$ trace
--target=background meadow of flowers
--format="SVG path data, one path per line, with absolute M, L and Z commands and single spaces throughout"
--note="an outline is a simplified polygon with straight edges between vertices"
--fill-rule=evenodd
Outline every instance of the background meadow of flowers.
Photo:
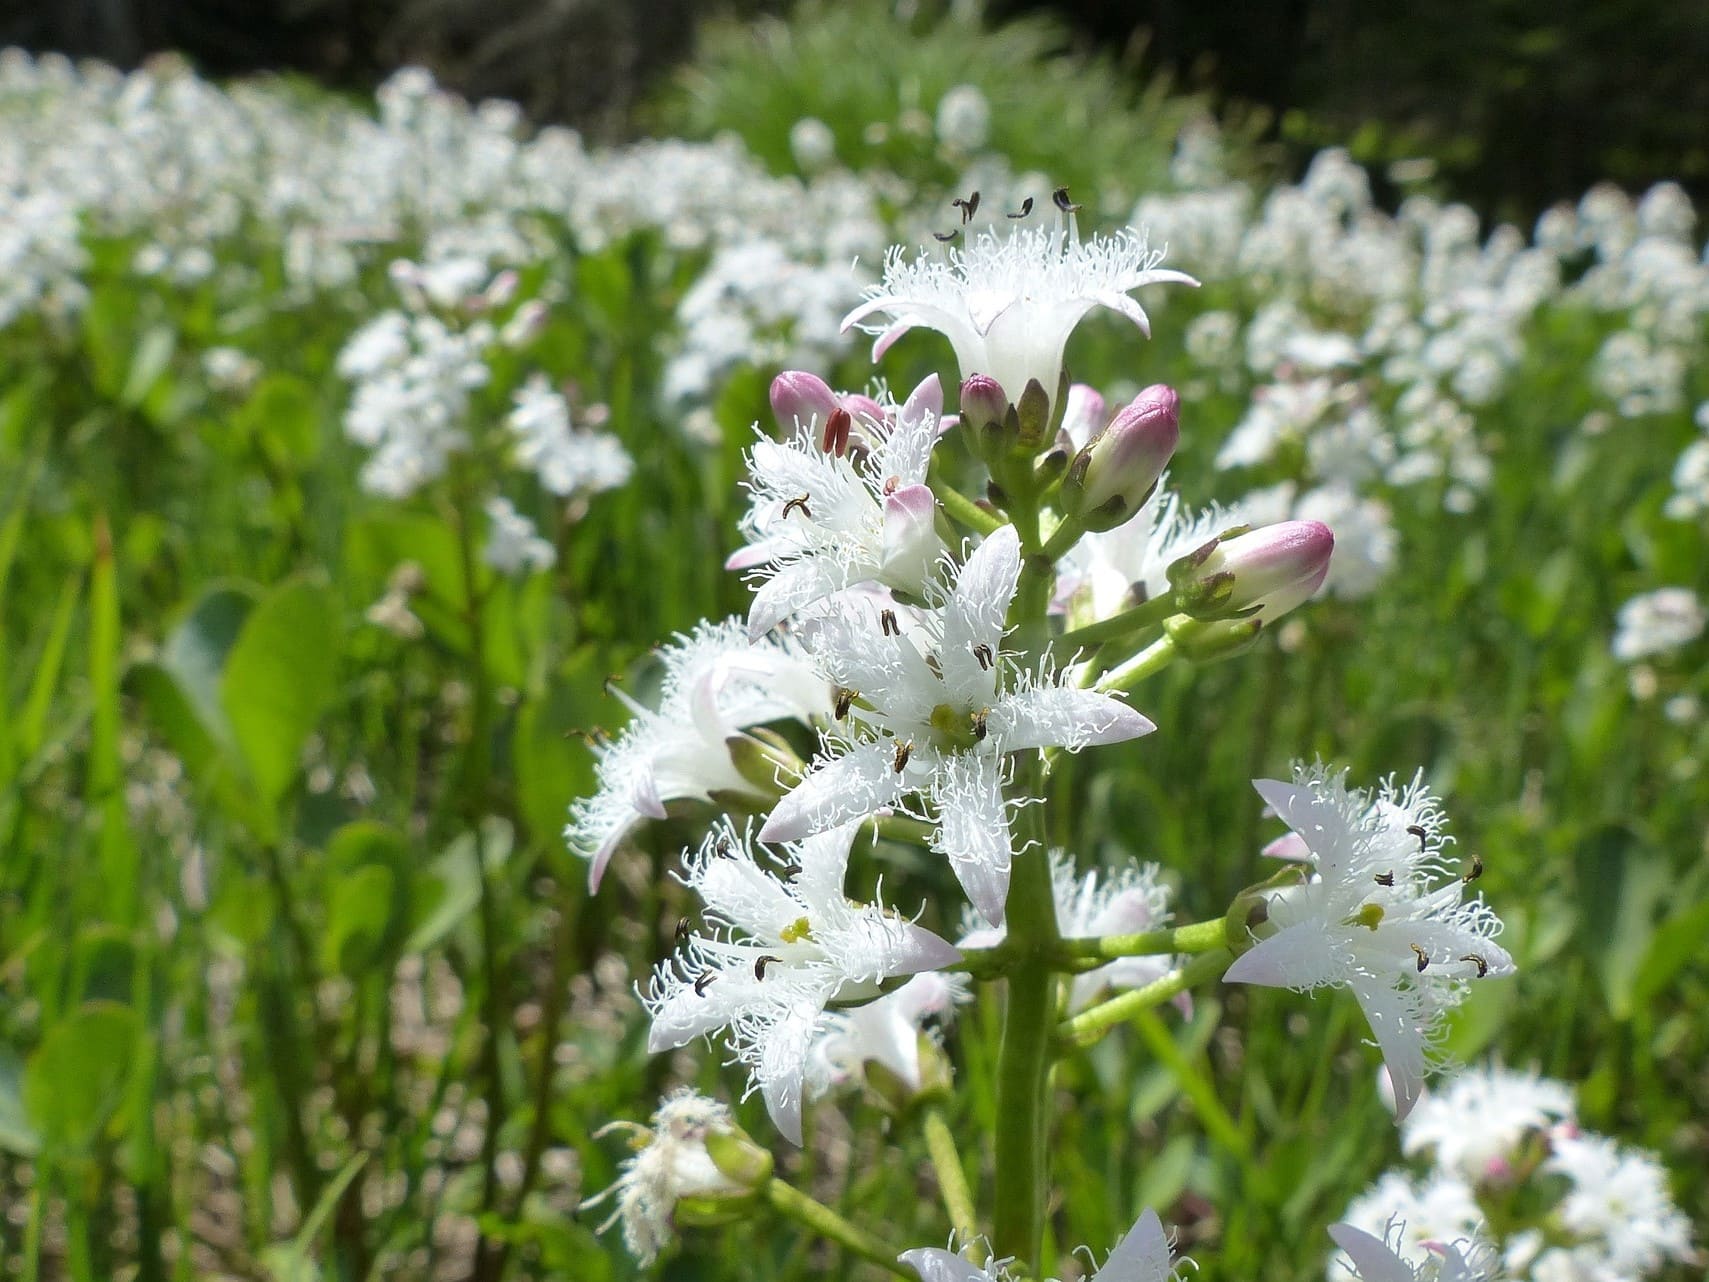
M 1113 395 L 1168 381 L 1184 394 L 1176 485 L 1262 520 L 1311 516 L 1337 529 L 1332 581 L 1244 662 L 1150 684 L 1143 710 L 1159 725 L 1074 806 L 1082 862 L 1156 861 L 1183 921 L 1214 914 L 1258 876 L 1269 830 L 1246 782 L 1318 754 L 1364 778 L 1417 762 L 1447 801 L 1462 851 L 1480 853 L 1521 976 L 1468 1002 L 1448 1047 L 1570 1083 L 1580 1125 L 1660 1156 L 1700 1244 L 1709 1234 L 1709 1022 L 1704 596 L 1709 593 L 1709 264 L 1693 208 L 1677 189 L 1592 189 L 1526 228 L 1494 227 L 1418 185 L 1385 211 L 1362 170 L 1331 150 L 1288 185 L 1190 99 L 1123 90 L 1110 70 L 1048 59 L 1025 30 L 980 34 L 963 14 L 910 33 L 862 8 L 721 42 L 653 109 L 662 140 L 604 150 L 401 72 L 368 105 L 265 82 L 212 85 L 167 60 L 138 73 L 0 55 L 0 1035 L 0 1272 L 23 1277 L 634 1277 L 636 1266 L 573 1207 L 613 1180 L 623 1147 L 592 1132 L 687 1080 L 728 1100 L 735 1080 L 705 1054 L 651 1057 L 633 981 L 667 952 L 688 892 L 665 874 L 709 812 L 647 827 L 594 901 L 560 835 L 570 802 L 592 791 L 595 737 L 658 682 L 651 646 L 701 619 L 746 612 L 748 592 L 720 563 L 739 543 L 741 455 L 778 369 L 801 365 L 858 388 L 869 372 L 864 344 L 836 330 L 892 240 L 929 244 L 970 190 L 1009 204 L 1069 182 L 1086 227 L 1140 225 L 1205 287 L 1147 296 L 1156 338 L 1137 350 L 1116 319 L 1088 322 L 1067 353 L 1073 375 Z M 1113 1243 L 1141 1204 L 1158 1207 L 1211 1277 L 1321 1277 L 1324 1228 L 1402 1155 L 1350 1002 L 1264 1003 L 1227 986 L 1182 1021 L 1147 1019 L 1060 1070 L 1053 1239 Z M 852 1093 L 779 1168 L 851 1216 L 935 1241 L 918 1137 Z M 859 1271 L 789 1231 L 747 1223 L 689 1239 L 666 1276 L 773 1279 Z M 953 1108 L 989 1132 L 993 1065 L 965 1057 Z M 920 337 L 880 367 L 895 390 L 943 364 Z M 962 902 L 946 867 L 906 870 L 943 891 L 933 929 L 954 936 Z M 981 1002 L 960 1023 L 989 1030 L 998 1012 Z M 764 1135 L 759 1100 L 735 1112 Z

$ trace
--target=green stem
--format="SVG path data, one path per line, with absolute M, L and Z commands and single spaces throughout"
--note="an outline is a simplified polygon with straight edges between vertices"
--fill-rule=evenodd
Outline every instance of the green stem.
M 951 1131 L 940 1110 L 934 1107 L 927 1111 L 924 1121 L 924 1130 L 929 1153 L 938 1178 L 939 1188 L 956 1235 L 964 1250 L 978 1239 L 977 1218 L 972 1192 Z
M 914 1272 L 898 1262 L 898 1252 L 849 1222 L 828 1207 L 773 1176 L 763 1187 L 764 1198 L 774 1209 L 827 1239 L 836 1242 L 855 1254 L 899 1277 L 918 1282 Z
M 1233 957 L 1225 947 L 1199 954 L 1192 962 L 1149 984 L 1127 991 L 1060 1024 L 1056 1030 L 1057 1038 L 1069 1048 L 1090 1046 L 1112 1029 L 1125 1022 L 1135 1014 L 1167 1001 L 1202 981 L 1222 974 Z
M 1098 680 L 1096 688 L 1104 693 L 1127 693 L 1151 676 L 1167 667 L 1177 657 L 1173 643 L 1166 634 L 1129 660 L 1115 668 Z
M 941 480 L 935 479 L 930 484 L 937 500 L 952 519 L 971 528 L 982 535 L 988 535 L 1006 523 L 1003 518 L 982 508 L 972 499 Z
M 1108 618 L 1067 632 L 1058 638 L 1057 644 L 1065 653 L 1075 648 L 1099 644 L 1105 641 L 1124 636 L 1140 629 L 1158 624 L 1177 612 L 1170 596 L 1160 596 L 1120 612 Z
M 1205 953 L 1225 946 L 1227 941 L 1225 917 L 1174 928 L 1136 934 L 1066 939 L 1058 941 L 1051 958 L 1059 968 L 1070 972 L 1091 969 L 1115 959 L 1138 956 Z

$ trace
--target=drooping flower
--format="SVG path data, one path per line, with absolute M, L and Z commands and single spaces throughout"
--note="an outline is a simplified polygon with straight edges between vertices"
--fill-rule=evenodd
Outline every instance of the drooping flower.
M 1430 1243 L 1418 1263 L 1410 1263 L 1388 1244 L 1393 1239 L 1398 1247 L 1398 1232 L 1391 1227 L 1389 1240 L 1380 1238 L 1344 1222 L 1330 1227 L 1330 1236 L 1349 1258 L 1353 1275 L 1362 1282 L 1496 1282 L 1499 1277 L 1499 1258 L 1487 1247 L 1468 1239 Z
M 945 551 L 935 529 L 936 500 L 924 482 L 942 411 L 942 389 L 932 375 L 881 423 L 864 418 L 860 427 L 871 448 L 855 451 L 847 448 L 849 429 L 827 432 L 827 417 L 849 412 L 840 405 L 821 414 L 812 410 L 810 398 L 793 395 L 786 402 L 791 418 L 788 438 L 779 442 L 762 433 L 748 456 L 751 503 L 742 525 L 749 542 L 726 562 L 727 569 L 748 569 L 759 583 L 749 614 L 749 634 L 757 638 L 794 613 L 838 591 L 869 582 L 916 594 L 923 593 Z
M 1472 1182 L 1504 1177 L 1510 1170 L 1510 1161 L 1527 1135 L 1547 1132 L 1553 1125 L 1574 1118 L 1573 1094 L 1565 1084 L 1495 1064 L 1459 1073 L 1440 1090 L 1431 1089 L 1402 1124 L 1402 1151 L 1409 1155 L 1430 1150 L 1438 1167 L 1456 1171 Z
M 1003 236 L 989 228 L 972 237 L 964 248 L 950 248 L 943 259 L 908 258 L 900 246 L 887 254 L 882 284 L 868 288 L 866 300 L 844 318 L 843 329 L 856 325 L 875 335 L 872 358 L 877 361 L 897 338 L 918 325 L 945 334 L 954 348 L 962 378 L 982 373 L 996 379 L 1011 403 L 1017 403 L 1030 380 L 1037 380 L 1048 397 L 1056 397 L 1067 338 L 1093 307 L 1109 307 L 1127 318 L 1149 337 L 1149 320 L 1140 304 L 1127 295 L 1152 283 L 1198 284 L 1190 275 L 1158 268 L 1165 251 L 1151 249 L 1144 234 L 1127 229 L 1081 242 L 1070 220 L 1053 228 L 1012 225 Z M 863 323 L 880 314 L 886 318 L 884 325 Z
M 1178 1276 L 1169 1240 L 1155 1211 L 1147 1208 L 1112 1251 L 1102 1267 L 1093 1274 L 1090 1282 L 1173 1282 Z M 1010 1259 L 995 1260 L 982 1267 L 975 1265 L 959 1254 L 939 1248 L 917 1248 L 903 1253 L 898 1259 L 915 1271 L 923 1282 L 1001 1282 L 1009 1276 Z
M 1479 896 L 1466 900 L 1464 879 L 1444 860 L 1443 811 L 1418 779 L 1403 788 L 1388 780 L 1375 794 L 1346 788 L 1344 773 L 1296 766 L 1294 782 L 1255 780 L 1256 790 L 1309 848 L 1312 880 L 1269 897 L 1268 916 L 1274 930 L 1232 964 L 1224 979 L 1308 991 L 1324 985 L 1351 988 L 1377 1040 L 1395 1088 L 1397 1117 L 1404 1120 L 1418 1099 L 1442 1032 L 1442 1018 L 1465 997 L 1468 981 L 1512 973 L 1513 960 L 1493 941 L 1502 924 Z
M 709 800 L 714 793 L 729 792 L 764 799 L 751 780 L 741 774 L 730 750 L 748 728 L 783 720 L 805 720 L 831 712 L 831 692 L 795 641 L 779 636 L 750 645 L 745 628 L 735 619 L 716 624 L 707 622 L 657 652 L 665 670 L 656 708 L 649 708 L 614 690 L 633 712 L 632 720 L 613 742 L 596 747 L 598 791 L 572 805 L 565 837 L 573 852 L 590 860 L 590 887 L 596 891 L 609 861 L 632 828 L 644 819 L 664 819 L 668 801 Z
M 1007 754 L 1056 746 L 1071 750 L 1138 737 L 1156 728 L 1149 720 L 1111 696 L 1061 685 L 1050 670 L 1022 671 L 1001 650 L 1006 615 L 1021 573 L 1018 535 L 1005 525 L 973 551 L 939 609 L 920 612 L 893 610 L 871 621 L 858 609 L 832 611 L 815 621 L 810 643 L 821 667 L 844 692 L 845 730 L 824 735 L 824 751 L 801 782 L 778 803 L 761 834 L 765 841 L 797 839 L 895 806 L 936 825 L 932 848 L 947 856 L 974 906 L 992 924 L 1001 923 L 1013 852 L 1009 802 L 1001 791 Z M 909 810 L 908 797 L 924 799 Z
M 775 873 L 762 865 L 748 837 L 727 821 L 713 830 L 698 851 L 686 855 L 682 880 L 702 898 L 708 933 L 689 936 L 675 957 L 658 965 L 643 997 L 653 1019 L 648 1048 L 655 1053 L 725 1028 L 735 1060 L 747 1066 L 775 1124 L 792 1143 L 802 1143 L 802 1106 L 814 1042 L 824 1030 L 827 1006 L 878 996 L 884 980 L 945 967 L 960 959 L 959 951 L 936 935 L 878 904 L 856 904 L 844 896 L 847 859 L 859 825 L 847 824 L 784 846 L 790 863 Z
M 809 1074 L 810 1082 L 834 1088 L 857 1078 L 867 1063 L 879 1065 L 911 1092 L 919 1092 L 924 1084 L 921 1059 L 921 1037 L 927 1037 L 935 1043 L 940 1029 L 954 1019 L 955 1007 L 970 998 L 970 980 L 964 975 L 933 972 L 917 974 L 896 990 L 858 1007 L 827 1012 L 810 1053 L 816 1066 Z

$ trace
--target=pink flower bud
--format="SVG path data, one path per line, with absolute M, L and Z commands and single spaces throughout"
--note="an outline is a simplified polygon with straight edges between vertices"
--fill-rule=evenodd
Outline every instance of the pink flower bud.
M 1171 564 L 1168 572 L 1179 610 L 1198 618 L 1220 618 L 1257 615 L 1267 624 L 1306 600 L 1320 587 L 1328 571 L 1334 540 L 1330 528 L 1318 521 L 1293 519 L 1211 542 Z
M 1084 513 L 1088 529 L 1106 529 L 1127 519 L 1141 505 L 1165 469 L 1179 441 L 1179 396 L 1173 389 L 1161 384 L 1146 388 L 1112 420 L 1076 457 L 1063 488 L 1063 503 L 1071 513 Z
M 961 419 L 975 429 L 991 424 L 1003 422 L 1010 403 L 1000 384 L 988 375 L 974 373 L 963 382 L 960 392 Z
M 1084 447 L 1105 424 L 1106 402 L 1102 395 L 1087 384 L 1071 384 L 1066 400 L 1060 430 L 1067 438 L 1069 451 Z
M 787 431 L 823 425 L 837 406 L 837 396 L 823 380 L 808 372 L 791 370 L 779 374 L 770 386 L 770 400 L 777 422 Z

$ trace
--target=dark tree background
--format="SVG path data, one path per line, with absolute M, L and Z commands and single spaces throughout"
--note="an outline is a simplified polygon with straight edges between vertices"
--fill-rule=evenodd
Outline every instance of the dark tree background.
M 1317 146 L 1342 142 L 1367 164 L 1420 156 L 1436 158 L 1451 189 L 1493 213 L 1523 218 L 1606 177 L 1633 188 L 1677 177 L 1701 200 L 1709 192 L 1709 0 L 1416 0 L 1403 6 L 1346 0 L 989 0 L 992 19 L 1040 8 L 1052 9 L 1087 41 L 1127 54 L 1142 71 L 1163 71 L 1224 101 L 1266 108 L 1272 135 L 1301 158 Z M 210 75 L 287 67 L 351 88 L 368 88 L 394 66 L 420 61 L 468 95 L 514 97 L 538 120 L 566 120 L 604 136 L 619 135 L 653 80 L 692 52 L 695 22 L 713 12 L 748 14 L 785 9 L 789 0 L 0 0 L 0 42 L 95 56 L 130 66 L 157 49 L 180 49 Z

